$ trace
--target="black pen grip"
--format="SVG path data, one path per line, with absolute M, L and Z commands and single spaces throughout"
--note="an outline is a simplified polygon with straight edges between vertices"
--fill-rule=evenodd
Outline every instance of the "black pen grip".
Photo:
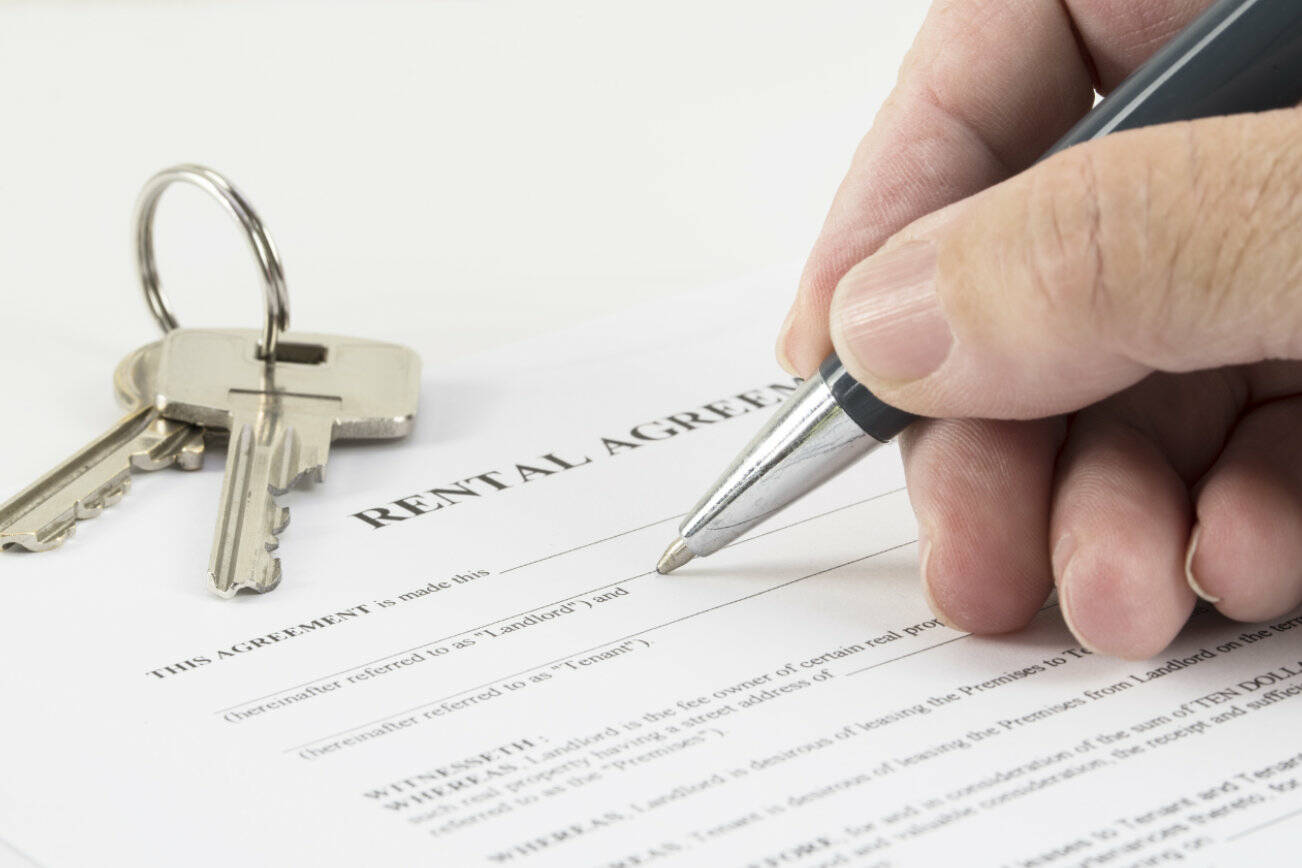
M 820 365 L 819 374 L 827 385 L 838 405 L 865 433 L 883 443 L 888 442 L 919 417 L 891 406 L 880 400 L 848 373 L 836 353 L 832 353 Z
M 1047 158 L 1069 147 L 1122 130 L 1195 119 L 1292 107 L 1302 100 L 1302 4 L 1296 0 L 1219 0 L 1119 85 L 1041 158 Z

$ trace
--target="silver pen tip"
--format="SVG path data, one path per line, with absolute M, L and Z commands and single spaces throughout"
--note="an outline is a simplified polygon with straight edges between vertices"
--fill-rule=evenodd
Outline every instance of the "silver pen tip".
M 692 560 L 694 556 L 681 537 L 676 539 L 664 552 L 657 563 L 656 572 L 663 575 L 667 575 L 678 568 Z

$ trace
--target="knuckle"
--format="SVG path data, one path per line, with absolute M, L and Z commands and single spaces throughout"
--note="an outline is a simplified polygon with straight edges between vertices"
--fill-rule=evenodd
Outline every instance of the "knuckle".
M 1094 324 L 1110 321 L 1122 296 L 1117 290 L 1110 239 L 1117 216 L 1111 212 L 1112 204 L 1101 193 L 1100 167 L 1089 148 L 1078 148 L 1066 152 L 1045 164 L 1040 171 L 1029 173 L 1025 220 L 1029 242 L 1025 250 L 1023 264 L 1032 296 L 1050 320 Z
M 1302 336 L 1297 314 L 1302 278 L 1302 247 L 1298 228 L 1302 227 L 1302 151 L 1295 146 L 1302 127 L 1302 111 L 1293 108 L 1270 119 L 1256 119 L 1247 131 L 1226 183 L 1223 200 L 1215 209 L 1226 216 L 1226 224 L 1218 234 L 1221 252 L 1207 283 L 1221 302 L 1222 313 L 1248 314 L 1263 324 L 1255 354 L 1262 358 L 1298 358 L 1302 351 Z
M 1209 325 L 1221 321 L 1234 281 L 1211 278 L 1219 257 L 1232 265 L 1223 236 L 1224 215 L 1217 212 L 1225 183 L 1225 158 L 1218 141 L 1210 141 L 1204 127 L 1194 124 L 1174 124 L 1162 129 L 1112 137 L 1068 151 L 1048 163 L 1036 183 L 1029 220 L 1036 233 L 1028 265 L 1035 291 L 1060 323 L 1083 332 L 1117 355 L 1156 369 L 1179 369 L 1191 336 L 1208 334 Z
M 1168 308 L 1157 350 L 1198 341 L 1225 362 L 1284 357 L 1298 354 L 1297 315 L 1302 259 L 1298 243 L 1298 228 L 1302 223 L 1302 157 L 1295 145 L 1302 115 L 1295 110 L 1263 116 L 1214 119 L 1178 125 L 1181 148 L 1172 147 L 1164 156 L 1179 173 L 1164 179 L 1162 194 L 1170 204 L 1156 232 L 1154 246 L 1164 254 L 1154 260 L 1162 271 L 1150 268 Z M 1252 334 L 1244 334 L 1247 323 L 1252 323 Z M 1161 367 L 1161 354 L 1154 361 Z
M 1232 296 L 1233 281 L 1229 276 L 1240 267 L 1237 261 L 1245 251 L 1240 235 L 1243 223 L 1233 215 L 1232 192 L 1226 181 L 1239 173 L 1243 156 L 1230 147 L 1213 124 L 1182 124 L 1187 168 L 1186 176 L 1175 180 L 1188 192 L 1181 204 L 1183 212 L 1172 221 L 1171 255 L 1167 283 L 1170 293 L 1181 293 L 1188 302 L 1183 307 L 1182 334 L 1197 333 L 1220 318 Z
M 1202 120 L 1119 134 L 1066 151 L 1009 181 L 964 233 L 972 251 L 963 259 L 980 264 L 962 279 L 987 299 L 996 286 L 1008 314 L 982 319 L 992 331 L 1023 321 L 1037 322 L 1061 341 L 1090 345 L 1091 352 L 1169 372 L 1279 358 L 1302 359 L 1302 150 L 1295 145 L 1302 130 L 1302 108 L 1264 115 Z

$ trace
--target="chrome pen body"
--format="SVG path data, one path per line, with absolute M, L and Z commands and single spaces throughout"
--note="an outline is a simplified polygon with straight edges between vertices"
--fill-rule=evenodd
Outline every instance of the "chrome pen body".
M 1105 98 L 1040 159 L 1067 148 L 1117 131 L 1197 118 L 1291 107 L 1302 101 L 1302 3 L 1297 0 L 1218 0 Z M 850 376 L 834 353 L 758 434 L 681 523 L 679 536 L 662 555 L 656 570 L 666 574 L 696 557 L 712 554 L 893 437 L 916 418 L 881 401 Z
M 822 363 L 820 370 L 789 397 L 690 512 L 680 527 L 680 538 L 664 553 L 656 569 L 666 574 L 697 556 L 709 556 L 894 437 L 917 417 L 878 401 L 868 390 L 851 377 L 834 354 Z

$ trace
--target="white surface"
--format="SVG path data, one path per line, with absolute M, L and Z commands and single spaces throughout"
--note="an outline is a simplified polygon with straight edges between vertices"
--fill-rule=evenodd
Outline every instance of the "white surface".
M 406 341 L 433 364 L 672 293 L 803 258 L 859 137 L 865 132 L 926 9 L 923 0 L 785 3 L 672 1 L 645 5 L 529 1 L 473 3 L 10 3 L 0 6 L 0 81 L 6 81 L 0 171 L 0 296 L 5 301 L 0 359 L 6 366 L 5 417 L 25 423 L 0 430 L 0 491 L 13 492 L 117 415 L 107 383 L 116 360 L 157 333 L 138 292 L 128 225 L 136 193 L 148 174 L 174 163 L 197 160 L 226 172 L 247 194 L 272 231 L 285 259 L 295 328 Z M 158 260 L 183 324 L 252 326 L 261 317 L 261 295 L 248 251 L 235 225 L 199 192 L 180 187 L 165 195 L 160 211 Z
M 0 614 L 0 833 L 47 868 L 94 866 L 573 866 L 884 865 L 1278 864 L 1302 817 L 1302 760 L 1291 724 L 1302 686 L 1294 617 L 1250 628 L 1203 612 L 1161 659 L 1140 663 L 1093 655 L 1078 646 L 1051 604 L 1014 636 L 975 637 L 939 625 L 918 592 L 916 530 L 896 449 L 880 449 L 739 542 L 666 578 L 650 571 L 685 506 L 767 418 L 789 381 L 759 356 L 792 277 L 774 272 L 428 371 L 427 383 L 455 385 L 441 415 L 401 444 L 343 448 L 327 485 L 281 499 L 294 511 L 283 549 L 286 579 L 274 594 L 217 601 L 202 585 L 209 521 L 195 522 L 201 487 L 219 474 L 153 474 L 149 494 L 52 556 L 14 557 Z M 153 546 L 134 545 L 127 526 L 167 529 Z
M 927 4 L 921 0 L 616 4 L 608 3 L 63 3 L 44 1 L 0 5 L 0 81 L 5 81 L 0 173 L 0 360 L 6 372 L 0 446 L 0 500 L 26 484 L 117 416 L 109 386 L 112 367 L 129 349 L 157 336 L 138 293 L 128 225 L 136 192 L 148 174 L 179 161 L 201 161 L 226 173 L 247 193 L 270 227 L 286 261 L 295 327 L 406 341 L 431 365 L 670 293 L 803 257 L 851 153 L 888 88 Z M 158 259 L 183 322 L 196 325 L 252 325 L 260 315 L 260 291 L 239 231 L 200 193 L 181 188 L 166 194 L 160 211 Z M 0 865 L 28 865 L 0 844 Z M 87 531 L 76 542 L 90 548 L 96 535 Z
M 33 868 L 36 864 L 10 845 L 0 840 L 0 868 Z

